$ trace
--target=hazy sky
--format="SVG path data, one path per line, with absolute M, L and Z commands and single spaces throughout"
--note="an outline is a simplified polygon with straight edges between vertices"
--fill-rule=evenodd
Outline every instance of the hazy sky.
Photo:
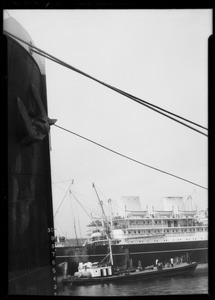
M 38 47 L 91 75 L 116 87 L 204 126 L 208 127 L 208 87 L 208 38 L 212 32 L 212 10 L 190 9 L 172 10 L 8 10 L 9 14 L 17 20 L 28 32 Z M 46 60 L 48 112 L 50 118 L 58 118 L 57 124 L 121 153 L 147 164 L 197 183 L 208 188 L 208 138 L 165 117 L 87 78 L 50 61 Z M 73 178 L 71 189 L 88 213 L 92 212 L 102 214 L 92 184 L 96 185 L 99 194 L 106 206 L 108 197 L 119 205 L 119 196 L 140 196 L 143 210 L 147 205 L 158 209 L 161 198 L 168 196 L 187 196 L 192 194 L 199 209 L 207 207 L 207 190 L 161 173 L 120 157 L 53 126 L 51 130 L 51 156 L 53 203 L 55 213 L 64 197 L 63 202 L 55 218 L 56 233 L 74 237 L 74 217 L 76 222 L 78 236 L 85 236 L 85 227 L 91 220 L 73 197 L 66 192 Z M 114 212 L 118 208 L 114 203 L 113 208 Z

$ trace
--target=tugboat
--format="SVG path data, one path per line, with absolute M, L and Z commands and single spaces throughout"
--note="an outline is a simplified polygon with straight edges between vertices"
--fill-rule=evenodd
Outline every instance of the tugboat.
M 184 275 L 188 274 L 192 274 L 195 270 L 198 264 L 195 261 L 190 263 L 183 263 L 176 265 L 172 267 L 168 265 L 164 267 L 158 266 L 157 267 L 151 266 L 147 267 L 142 270 L 138 267 L 137 269 L 127 270 L 124 272 L 112 272 L 113 268 L 112 265 L 106 266 L 99 266 L 98 263 L 88 263 L 84 264 L 80 263 L 79 271 L 74 274 L 74 276 L 68 276 L 62 280 L 62 284 L 86 285 L 87 284 L 102 284 L 108 282 L 120 282 L 138 280 L 146 280 L 166 277 Z

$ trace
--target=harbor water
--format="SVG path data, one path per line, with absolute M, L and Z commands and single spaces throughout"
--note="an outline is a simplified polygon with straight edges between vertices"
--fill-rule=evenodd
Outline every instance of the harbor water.
M 180 276 L 163 278 L 154 280 L 148 280 L 132 282 L 122 283 L 115 283 L 101 284 L 85 286 L 79 286 L 65 285 L 65 286 L 60 283 L 58 285 L 58 295 L 73 296 L 136 296 L 159 295 L 175 295 L 204 294 L 208 294 L 208 264 L 199 264 L 193 274 L 189 275 Z

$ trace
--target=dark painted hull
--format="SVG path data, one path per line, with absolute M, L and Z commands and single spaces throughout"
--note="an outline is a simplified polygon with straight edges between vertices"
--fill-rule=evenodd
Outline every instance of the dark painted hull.
M 132 258 L 133 264 L 136 267 L 140 260 L 143 267 L 149 265 L 154 264 L 157 258 L 163 262 L 169 262 L 170 257 L 186 256 L 187 252 L 191 260 L 200 263 L 206 263 L 208 259 L 208 241 L 190 241 L 188 242 L 167 243 L 141 244 L 135 245 L 133 244 L 125 245 L 120 249 L 120 245 L 113 245 L 112 250 L 115 255 L 113 255 L 114 260 L 114 264 L 123 263 L 123 256 L 126 265 L 126 255 L 119 254 L 127 250 L 129 253 L 129 257 Z M 89 254 L 103 253 L 108 246 L 98 246 L 96 247 L 90 247 L 88 251 Z M 93 257 L 99 259 L 100 255 L 97 257 Z M 186 260 L 186 257 L 183 258 Z
M 136 268 L 140 260 L 143 267 L 154 264 L 157 258 L 164 263 L 169 261 L 171 257 L 182 257 L 185 262 L 187 259 L 187 253 L 192 261 L 196 261 L 198 263 L 208 263 L 208 241 L 190 241 L 188 242 L 165 243 L 129 245 L 123 246 L 116 245 L 112 245 L 113 256 L 114 264 L 119 266 L 124 267 L 128 266 L 128 262 L 129 258 L 132 258 L 133 266 Z M 86 248 L 85 255 L 79 256 L 77 252 L 76 254 L 69 252 L 69 247 L 57 249 L 56 255 L 57 263 L 65 261 L 69 262 L 68 263 L 68 273 L 72 274 L 77 271 L 79 262 L 85 262 L 89 261 L 94 262 L 98 262 L 102 260 L 109 252 L 108 246 L 106 245 L 95 246 L 87 245 Z M 126 253 L 129 252 L 129 255 Z
M 151 280 L 159 278 L 168 277 L 173 277 L 183 275 L 192 274 L 196 268 L 197 264 L 196 262 L 192 262 L 194 263 L 177 265 L 173 267 L 164 268 L 160 270 L 155 269 L 151 270 L 140 271 L 138 272 L 124 273 L 120 275 L 114 275 L 105 277 L 83 278 L 79 278 L 75 277 L 69 278 L 62 280 L 62 284 L 66 284 L 83 285 L 100 284 L 112 282 L 125 282 L 140 280 Z
M 73 274 L 76 270 L 77 272 L 79 262 L 83 262 L 84 263 L 90 261 L 90 259 L 89 255 L 87 253 L 87 248 L 86 248 L 82 246 L 77 247 L 73 246 L 69 246 L 67 247 L 56 247 L 56 256 L 57 270 L 57 274 L 62 274 L 62 270 L 63 271 L 59 265 L 64 262 L 67 262 L 68 264 L 67 272 L 70 274 Z M 91 258 L 92 260 L 94 256 L 92 256 Z
M 25 48 L 12 38 L 7 37 L 6 42 L 7 56 L 8 100 L 7 98 L 8 116 L 7 126 L 8 128 L 8 294 L 37 295 L 53 295 L 54 291 L 53 272 L 53 266 L 52 262 L 54 258 L 51 253 L 51 238 L 53 234 L 53 217 L 51 183 L 49 141 L 47 136 L 41 143 L 36 142 L 31 144 L 22 143 L 27 134 L 25 126 L 19 107 L 17 99 L 20 98 L 30 116 L 38 113 L 38 109 L 32 96 L 31 91 L 31 85 L 34 84 L 42 100 L 43 106 L 47 112 L 46 83 L 45 74 L 42 74 L 36 62 L 32 56 Z M 5 22 L 6 28 L 21 28 L 19 24 L 9 20 L 10 23 Z M 27 32 L 23 29 L 24 34 Z

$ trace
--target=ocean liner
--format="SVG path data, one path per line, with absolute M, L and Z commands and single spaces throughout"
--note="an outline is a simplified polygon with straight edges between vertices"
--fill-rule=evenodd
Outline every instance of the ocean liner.
M 190 195 L 185 201 L 182 197 L 166 197 L 162 199 L 162 209 L 149 211 L 149 209 L 141 210 L 140 201 L 139 197 L 122 197 L 125 205 L 125 209 L 123 214 L 118 214 L 108 219 L 99 219 L 95 220 L 88 225 L 87 240 L 83 246 L 79 247 L 62 247 L 56 248 L 57 252 L 57 259 L 69 262 L 68 266 L 70 273 L 80 261 L 89 261 L 93 262 L 107 259 L 106 257 L 109 251 L 107 232 L 107 225 L 110 229 L 114 265 L 124 266 L 131 260 L 133 266 L 137 267 L 139 260 L 143 267 L 154 264 L 156 259 L 158 259 L 165 263 L 169 261 L 172 256 L 177 263 L 178 259 L 186 261 L 188 258 L 199 263 L 205 263 L 208 259 L 208 213 L 207 209 L 202 211 L 192 210 L 192 199 Z M 131 211 L 130 207 L 136 208 Z

